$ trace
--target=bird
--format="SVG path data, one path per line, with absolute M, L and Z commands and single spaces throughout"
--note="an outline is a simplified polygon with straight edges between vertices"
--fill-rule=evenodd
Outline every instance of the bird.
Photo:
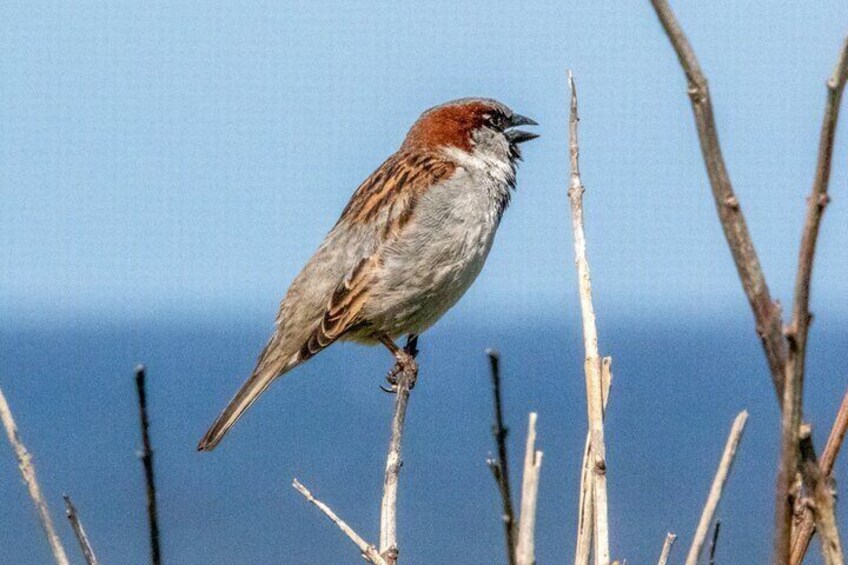
M 480 273 L 516 183 L 516 169 L 522 157 L 519 145 L 539 136 L 516 127 L 539 124 L 490 98 L 461 98 L 428 109 L 413 123 L 400 147 L 357 188 L 332 229 L 292 283 L 280 305 L 273 333 L 262 351 L 252 373 L 199 442 L 199 451 L 212 451 L 231 428 L 272 382 L 337 341 L 351 341 L 372 345 L 384 344 L 396 359 L 395 369 L 388 375 L 390 383 L 396 384 L 399 372 L 418 373 L 414 356 L 418 336 L 432 325 L 462 297 Z M 408 338 L 405 349 L 394 342 L 405 334 Z

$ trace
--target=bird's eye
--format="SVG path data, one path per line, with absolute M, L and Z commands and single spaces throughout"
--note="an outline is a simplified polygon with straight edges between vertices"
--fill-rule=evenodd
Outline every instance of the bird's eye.
M 489 124 L 496 129 L 503 130 L 506 124 L 506 117 L 499 112 L 496 112 L 491 114 L 485 114 L 484 117 Z

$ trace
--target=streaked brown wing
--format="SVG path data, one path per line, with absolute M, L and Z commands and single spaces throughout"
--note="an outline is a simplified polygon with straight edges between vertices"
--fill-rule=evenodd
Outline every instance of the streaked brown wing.
M 397 153 L 391 157 L 357 189 L 337 223 L 366 224 L 373 227 L 378 244 L 373 254 L 362 259 L 332 294 L 320 324 L 302 347 L 300 354 L 302 360 L 312 356 L 348 332 L 365 324 L 360 314 L 369 297 L 372 286 L 379 276 L 382 265 L 381 254 L 385 244 L 398 237 L 412 217 L 420 195 L 430 187 L 450 177 L 456 169 L 456 165 L 439 156 L 404 153 Z

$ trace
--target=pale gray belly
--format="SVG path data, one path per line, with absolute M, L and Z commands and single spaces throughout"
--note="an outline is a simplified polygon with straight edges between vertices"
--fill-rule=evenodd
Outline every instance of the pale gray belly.
M 386 333 L 394 338 L 405 333 L 421 333 L 433 324 L 461 298 L 479 274 L 490 250 L 499 221 L 498 211 L 484 186 L 473 189 L 466 187 L 449 186 L 436 188 L 422 200 L 416 209 L 416 216 L 399 239 L 384 250 L 381 274 L 363 314 L 371 329 Z

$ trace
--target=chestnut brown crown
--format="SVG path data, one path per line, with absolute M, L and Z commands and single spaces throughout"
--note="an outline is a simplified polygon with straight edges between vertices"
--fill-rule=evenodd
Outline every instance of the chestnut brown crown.
M 470 152 L 473 147 L 474 132 L 482 128 L 488 128 L 505 136 L 509 143 L 514 145 L 539 137 L 534 133 L 511 129 L 523 125 L 538 125 L 534 120 L 513 112 L 509 107 L 495 100 L 486 98 L 464 98 L 445 103 L 425 111 L 409 130 L 403 145 L 404 149 L 430 149 L 442 147 L 456 147 Z

